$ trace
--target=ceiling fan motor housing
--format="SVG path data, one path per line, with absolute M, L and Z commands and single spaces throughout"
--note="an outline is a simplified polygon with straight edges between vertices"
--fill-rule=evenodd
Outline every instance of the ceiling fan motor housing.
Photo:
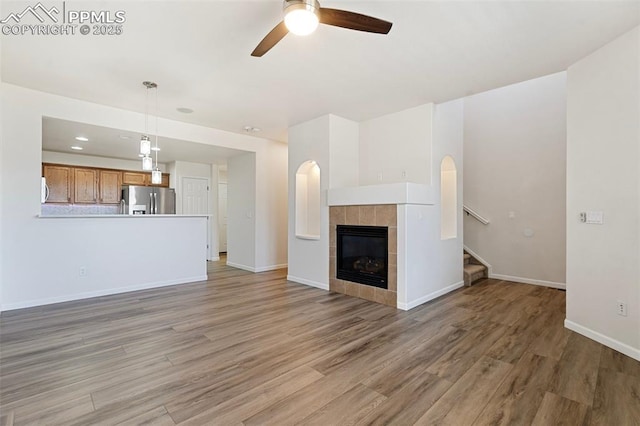
M 319 15 L 320 5 L 317 0 L 284 0 L 283 9 L 286 14 L 295 10 L 307 10 L 315 14 L 316 16 Z

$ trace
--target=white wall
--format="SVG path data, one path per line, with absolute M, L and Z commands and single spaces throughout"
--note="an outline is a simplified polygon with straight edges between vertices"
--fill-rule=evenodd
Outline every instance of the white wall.
M 295 218 L 295 175 L 300 165 L 306 161 L 314 160 L 320 168 L 320 187 L 321 191 L 320 210 L 320 235 L 318 240 L 299 239 L 295 235 L 295 224 L 292 219 L 289 224 L 289 264 L 288 279 L 324 289 L 329 289 L 329 208 L 327 202 L 327 190 L 331 187 L 356 186 L 358 182 L 358 123 L 333 115 L 326 115 L 290 128 L 288 140 L 289 158 L 289 217 Z
M 283 143 L 271 142 L 260 146 L 256 153 L 255 194 L 256 212 L 255 218 L 256 238 L 255 270 L 257 272 L 283 268 L 287 266 L 287 248 L 288 200 L 287 189 L 288 175 L 287 170 L 288 154 L 287 145 Z M 228 193 L 234 190 L 229 176 Z M 231 175 L 231 162 L 228 162 L 229 172 Z M 232 218 L 228 215 L 230 223 Z
M 329 144 L 329 159 L 330 163 L 328 188 L 336 188 L 357 186 L 359 182 L 359 124 L 353 121 L 342 118 L 334 115 L 330 115 Z
M 639 127 L 640 107 L 639 63 L 640 59 L 640 28 L 637 27 L 568 68 L 567 161 L 567 317 L 566 326 L 630 356 L 640 360 L 640 133 Z M 579 213 L 586 211 L 604 211 L 604 225 L 592 225 L 579 222 Z M 617 300 L 628 303 L 628 317 L 616 315 Z
M 40 182 L 42 155 L 41 141 L 43 116 L 138 132 L 143 131 L 144 115 L 137 113 L 31 90 L 3 83 L 1 89 L 2 114 L 2 161 L 0 172 L 2 181 L 12 181 L 10 186 L 4 186 L 0 196 L 2 207 L 2 278 L 3 306 L 16 306 L 27 303 L 37 294 L 46 294 L 49 299 L 70 295 L 76 288 L 61 279 L 54 287 L 50 285 L 52 275 L 70 278 L 78 275 L 78 263 L 71 257 L 64 263 L 53 263 L 47 253 L 54 251 L 73 253 L 77 251 L 77 234 L 81 232 L 72 227 L 65 230 L 71 234 L 62 236 L 61 222 L 36 218 L 40 211 Z M 275 263 L 286 263 L 286 215 L 271 206 L 264 198 L 285 199 L 280 209 L 286 209 L 286 186 L 281 180 L 286 180 L 286 145 L 272 141 L 159 118 L 159 129 L 161 136 L 254 152 L 256 167 L 254 182 L 259 181 L 264 195 L 255 212 L 263 219 L 257 225 L 252 247 L 246 249 L 252 252 L 270 252 L 261 261 L 271 261 L 270 256 L 276 257 Z M 91 268 L 101 270 L 99 265 L 108 266 L 112 272 L 97 284 L 100 288 L 90 290 L 97 292 L 119 291 L 123 286 L 122 270 L 129 271 L 140 261 L 151 263 L 156 261 L 155 253 L 141 252 L 139 256 L 131 256 L 127 264 L 116 267 L 109 256 L 102 256 L 101 246 L 120 247 L 121 239 L 111 228 L 103 228 L 98 225 L 89 234 L 84 230 L 82 251 L 95 254 L 97 264 Z M 188 280 L 201 275 L 205 265 L 187 273 L 180 267 L 179 247 L 175 247 L 175 256 L 165 251 L 162 257 L 168 267 L 172 265 L 182 274 L 176 280 Z M 153 285 L 149 278 L 142 278 L 138 285 Z M 272 241 L 266 242 L 263 235 L 271 235 Z M 135 235 L 135 231 L 124 226 L 129 234 Z M 46 239 L 41 236 L 59 236 L 55 239 Z M 229 217 L 230 222 L 243 219 Z M 172 235 L 177 231 L 169 229 Z M 281 249 L 273 250 L 279 244 Z M 133 248 L 132 242 L 125 240 Z M 261 265 L 249 265 L 256 268 Z
M 63 164 L 77 166 L 105 168 L 119 170 L 138 171 L 142 171 L 142 166 L 141 161 L 138 161 L 101 157 L 79 154 L 65 153 L 49 151 L 42 151 L 42 162 L 49 163 Z M 158 163 L 158 168 L 164 172 L 168 171 L 166 165 L 162 163 Z
M 321 204 L 320 213 L 320 236 L 318 240 L 310 240 L 300 239 L 295 236 L 295 225 L 294 220 L 290 220 L 288 226 L 288 279 L 294 281 L 328 290 L 329 268 L 329 210 L 326 200 L 326 191 L 329 187 L 330 153 L 330 130 L 331 116 L 327 115 L 289 128 L 288 136 L 289 204 L 288 216 L 295 219 L 295 175 L 300 165 L 305 162 L 311 160 L 316 161 L 320 171 Z
M 478 94 L 464 99 L 464 204 L 491 221 L 490 225 L 483 225 L 470 216 L 464 216 L 464 244 L 492 266 L 492 277 L 563 287 L 565 282 L 565 249 L 566 93 L 566 74 L 562 72 Z M 532 236 L 526 237 L 529 230 L 533 232 Z
M 359 185 L 373 185 L 383 183 L 411 182 L 426 184 L 430 184 L 432 179 L 431 158 L 433 104 L 427 104 L 384 116 L 360 123 L 359 141 Z
M 228 228 L 227 241 L 228 247 L 227 264 L 250 271 L 255 271 L 256 259 L 256 253 L 255 249 L 256 243 L 256 176 L 255 167 L 256 157 L 254 153 L 248 153 L 235 156 L 228 160 Z
M 433 111 L 433 124 L 432 154 L 427 168 L 434 171 L 431 181 L 433 186 L 434 196 L 439 204 L 427 205 L 418 205 L 410 204 L 398 206 L 398 307 L 402 309 L 410 309 L 463 286 L 463 272 L 462 193 L 463 104 L 462 99 L 434 106 Z M 457 195 L 458 208 L 457 234 L 456 238 L 441 239 L 441 209 L 439 203 L 441 190 L 440 162 L 447 155 L 453 158 L 457 166 Z M 416 130 L 423 125 L 416 122 L 407 128 Z
M 462 269 L 463 259 L 463 215 L 462 211 L 463 199 L 463 183 L 464 175 L 463 171 L 464 111 L 464 101 L 462 99 L 436 105 L 434 114 L 433 159 L 433 186 L 440 196 L 441 184 L 440 164 L 446 156 L 450 156 L 456 164 L 456 200 L 457 230 L 455 238 L 442 239 L 440 225 L 442 212 L 440 206 L 436 206 L 436 229 L 432 230 L 436 244 L 435 254 L 437 258 L 436 262 L 438 274 L 433 280 L 439 285 L 433 291 L 452 288 L 463 284 L 463 273 Z

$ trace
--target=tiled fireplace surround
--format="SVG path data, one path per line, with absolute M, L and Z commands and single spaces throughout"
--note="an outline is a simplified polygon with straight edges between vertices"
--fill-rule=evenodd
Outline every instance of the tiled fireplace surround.
M 330 290 L 335 292 L 349 295 L 395 307 L 397 306 L 397 206 L 393 204 L 380 205 L 338 206 L 330 206 L 330 212 L 329 269 L 330 273 L 329 280 Z M 351 225 L 384 226 L 388 227 L 388 289 L 384 289 L 343 280 L 336 278 L 336 225 Z

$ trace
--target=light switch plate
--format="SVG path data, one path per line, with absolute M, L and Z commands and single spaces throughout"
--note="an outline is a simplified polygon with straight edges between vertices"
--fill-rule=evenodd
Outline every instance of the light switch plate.
M 589 224 L 603 224 L 603 212 L 601 211 L 587 211 L 586 214 L 586 223 Z

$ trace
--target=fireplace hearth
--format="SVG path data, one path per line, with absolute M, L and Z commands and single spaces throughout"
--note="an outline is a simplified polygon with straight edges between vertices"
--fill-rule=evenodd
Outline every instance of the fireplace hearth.
M 388 289 L 388 227 L 378 226 L 365 226 L 337 225 L 336 230 L 336 278 L 348 281 L 376 287 L 384 289 Z

